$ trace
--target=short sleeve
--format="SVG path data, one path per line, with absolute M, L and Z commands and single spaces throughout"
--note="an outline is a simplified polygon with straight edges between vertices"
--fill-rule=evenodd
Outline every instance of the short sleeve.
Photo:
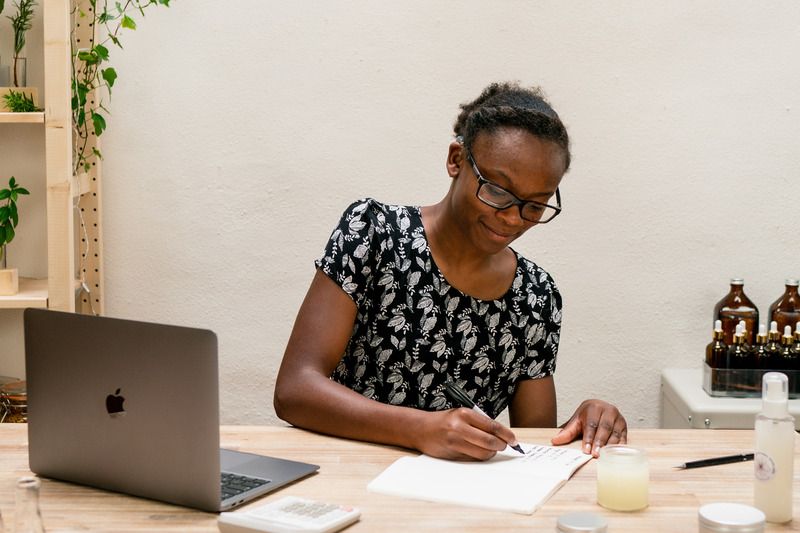
M 382 244 L 386 237 L 386 215 L 384 206 L 371 199 L 363 199 L 355 202 L 346 209 L 332 233 L 321 258 L 315 261 L 315 265 L 319 268 L 343 289 L 357 305 L 361 306 L 380 264 Z
M 529 261 L 525 260 L 526 267 L 525 286 L 524 290 L 529 305 L 528 310 L 531 320 L 527 321 L 525 329 L 526 353 L 526 364 L 521 375 L 521 379 L 536 379 L 550 376 L 555 373 L 558 348 L 560 339 L 562 302 L 561 295 L 551 276 L 545 271 Z

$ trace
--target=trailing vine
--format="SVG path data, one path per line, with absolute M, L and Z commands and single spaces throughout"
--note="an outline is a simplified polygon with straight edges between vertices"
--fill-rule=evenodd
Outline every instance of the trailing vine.
M 113 45 L 122 49 L 120 34 L 125 30 L 136 30 L 136 24 L 131 15 L 138 13 L 144 17 L 144 9 L 152 5 L 164 5 L 169 7 L 170 0 L 127 0 L 123 2 L 117 1 L 111 5 L 107 0 L 87 0 L 76 2 L 75 12 L 79 18 L 86 19 L 91 29 L 90 41 L 77 49 L 73 28 L 72 50 L 73 64 L 72 95 L 72 120 L 76 138 L 75 145 L 74 173 L 89 172 L 93 158 L 101 159 L 102 155 L 96 147 L 90 147 L 89 139 L 92 133 L 99 137 L 106 129 L 106 115 L 110 113 L 103 103 L 101 93 L 107 93 L 110 100 L 112 88 L 117 78 L 117 74 L 114 68 L 106 65 L 109 60 L 109 47 Z M 93 103 L 89 95 L 96 90 Z M 88 4 L 92 9 L 82 9 Z

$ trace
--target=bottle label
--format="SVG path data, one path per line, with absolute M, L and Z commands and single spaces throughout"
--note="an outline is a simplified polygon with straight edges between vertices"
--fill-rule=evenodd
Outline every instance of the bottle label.
M 776 472 L 776 466 L 775 462 L 769 454 L 761 451 L 755 453 L 754 460 L 755 475 L 756 479 L 762 482 L 768 482 L 775 478 Z

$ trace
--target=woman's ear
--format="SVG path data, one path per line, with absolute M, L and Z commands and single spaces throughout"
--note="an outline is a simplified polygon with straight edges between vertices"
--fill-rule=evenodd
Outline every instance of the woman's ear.
M 459 175 L 461 168 L 464 165 L 465 159 L 464 145 L 454 140 L 449 146 L 446 164 L 448 174 L 451 178 L 455 178 Z

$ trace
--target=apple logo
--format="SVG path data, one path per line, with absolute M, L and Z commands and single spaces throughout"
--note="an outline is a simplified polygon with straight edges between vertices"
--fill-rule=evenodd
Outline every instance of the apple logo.
M 107 395 L 106 402 L 106 407 L 109 414 L 112 418 L 120 418 L 125 416 L 126 414 L 123 407 L 124 397 L 120 395 L 121 388 L 118 388 L 114 394 Z

